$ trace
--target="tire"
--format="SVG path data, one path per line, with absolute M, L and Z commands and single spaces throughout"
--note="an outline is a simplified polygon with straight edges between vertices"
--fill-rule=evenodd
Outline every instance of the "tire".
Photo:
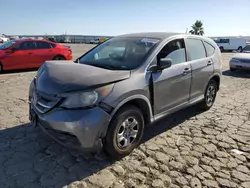
M 3 71 L 3 67 L 1 63 L 0 64 L 0 73 L 4 72 Z
M 215 80 L 212 79 L 208 84 L 206 90 L 204 94 L 204 100 L 200 103 L 199 108 L 204 111 L 206 111 L 210 109 L 213 105 L 215 101 L 218 89 L 218 86 Z M 208 96 L 209 95 L 211 96 Z
M 237 70 L 234 68 L 230 68 L 230 71 L 235 72 Z
M 66 60 L 65 57 L 64 57 L 60 55 L 56 56 L 52 59 L 55 60 Z
M 224 52 L 224 48 L 222 47 L 220 47 L 220 51 L 223 52 Z
M 135 148 L 139 146 L 141 140 L 144 132 L 144 120 L 142 112 L 136 107 L 132 105 L 127 105 L 123 107 L 116 113 L 112 119 L 107 132 L 104 143 L 104 151 L 115 160 L 118 160 L 130 154 Z M 130 137 L 131 142 L 127 147 L 125 142 L 126 138 L 130 135 L 129 131 L 135 133 L 136 134 L 134 140 L 132 140 L 133 136 Z M 134 129 L 130 128 L 130 131 L 129 127 L 132 122 L 138 123 L 134 126 Z M 121 139 L 119 143 L 118 141 L 119 136 Z M 125 127 L 127 127 L 128 128 L 127 133 Z M 137 133 L 133 131 L 133 130 L 137 130 Z
M 241 51 L 242 50 L 242 46 L 240 46 L 239 48 L 238 46 L 238 51 Z

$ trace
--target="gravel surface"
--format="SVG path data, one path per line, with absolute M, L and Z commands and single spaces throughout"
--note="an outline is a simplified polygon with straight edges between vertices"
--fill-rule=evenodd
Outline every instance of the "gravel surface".
M 83 155 L 77 152 L 69 150 L 57 144 L 38 129 L 33 128 L 28 122 L 28 109 L 27 96 L 29 84 L 36 71 L 0 74 L 0 165 L 0 187 L 27 188 L 38 188 L 42 187 L 55 188 L 67 187 L 72 188 L 96 187 L 111 188 L 121 188 L 125 187 L 146 188 L 153 187 L 157 188 L 166 187 L 180 188 L 193 187 L 197 188 L 204 187 L 235 187 L 250 188 L 250 80 L 250 73 L 240 72 L 232 74 L 228 70 L 228 61 L 232 54 L 226 52 L 223 56 L 223 75 L 221 83 L 221 89 L 218 94 L 214 107 L 206 112 L 199 112 L 193 107 L 183 110 L 164 119 L 147 128 L 142 144 L 129 156 L 119 161 L 110 161 L 105 154 L 101 153 L 94 156 L 90 155 Z M 75 58 L 92 46 L 79 44 L 72 46 Z

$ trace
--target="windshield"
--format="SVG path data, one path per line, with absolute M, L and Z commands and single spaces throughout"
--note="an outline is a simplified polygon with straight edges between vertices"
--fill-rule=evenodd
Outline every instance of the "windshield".
M 250 53 L 250 45 L 248 45 L 244 48 L 243 48 L 241 52 L 246 53 Z
M 159 39 L 145 38 L 113 38 L 101 44 L 91 51 L 79 59 L 79 64 L 85 64 L 104 68 L 114 70 L 132 70 L 136 68 L 141 65 L 146 57 L 150 51 L 159 41 Z
M 4 50 L 7 49 L 12 46 L 17 42 L 12 40 L 7 42 L 6 42 L 0 45 L 0 50 Z

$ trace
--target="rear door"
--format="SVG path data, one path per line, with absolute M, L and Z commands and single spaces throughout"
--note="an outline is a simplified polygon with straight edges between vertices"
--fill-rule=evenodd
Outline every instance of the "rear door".
M 186 55 L 186 50 L 184 40 L 183 38 L 179 38 L 168 42 L 161 50 L 158 54 L 154 61 L 157 63 L 161 58 L 170 58 L 172 61 L 172 66 L 168 68 L 158 72 L 152 73 L 154 96 L 154 114 L 156 115 L 175 108 L 186 103 L 188 103 L 191 83 L 191 66 L 189 62 L 187 62 Z
M 204 42 L 200 39 L 196 38 L 190 38 L 190 37 L 185 40 L 187 48 L 188 54 L 188 61 L 190 62 L 192 70 L 192 81 L 190 95 L 190 100 L 195 99 L 203 96 L 207 84 L 214 71 L 213 64 L 213 56 L 215 51 L 214 47 L 210 44 L 206 42 Z
M 36 67 L 40 67 L 44 62 L 48 60 L 52 60 L 55 55 L 53 48 L 51 44 L 52 43 L 49 43 L 45 41 L 36 41 L 36 52 L 35 50 L 36 61 L 34 62 L 34 66 Z

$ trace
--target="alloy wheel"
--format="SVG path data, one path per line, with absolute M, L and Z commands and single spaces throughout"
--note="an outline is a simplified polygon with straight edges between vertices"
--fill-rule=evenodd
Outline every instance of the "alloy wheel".
M 215 99 L 216 92 L 216 88 L 215 85 L 212 84 L 210 85 L 209 86 L 206 93 L 206 102 L 208 106 L 212 106 Z
M 130 117 L 123 121 L 122 124 L 118 127 L 117 131 L 118 129 L 116 136 L 117 144 L 119 148 L 124 149 L 125 149 L 131 146 L 135 140 L 137 136 L 139 130 L 139 126 L 137 120 L 135 118 L 131 117 Z

